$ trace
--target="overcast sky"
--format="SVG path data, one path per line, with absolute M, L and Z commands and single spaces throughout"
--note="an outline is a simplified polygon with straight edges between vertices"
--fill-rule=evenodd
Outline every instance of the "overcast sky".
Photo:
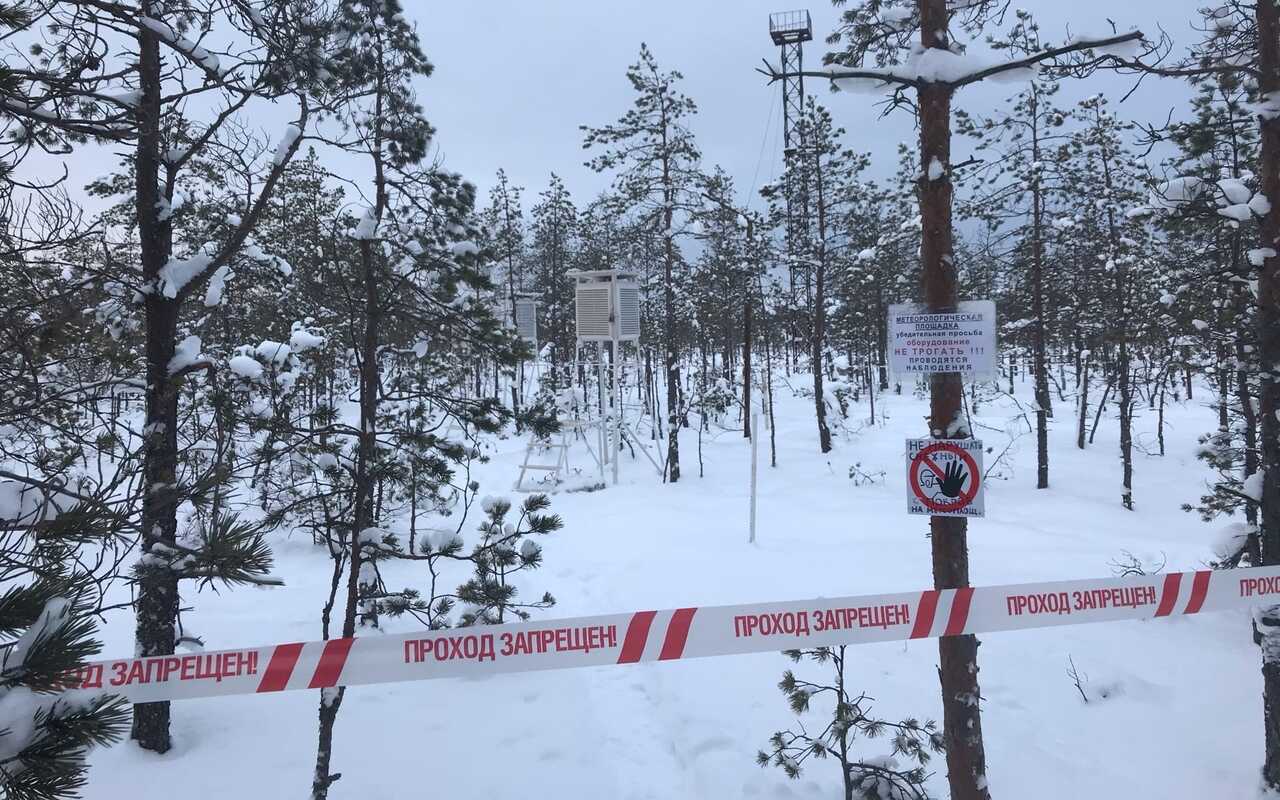
M 526 189 L 526 202 L 532 202 L 553 170 L 564 179 L 580 204 L 607 186 L 607 179 L 584 168 L 579 125 L 610 123 L 626 110 L 634 95 L 624 74 L 644 41 L 663 67 L 684 73 L 684 90 L 700 107 L 693 126 L 708 166 L 720 164 L 734 176 L 743 194 L 777 174 L 781 155 L 779 90 L 754 71 L 764 57 L 776 62 L 778 53 L 768 36 L 768 13 L 793 8 L 765 0 L 453 0 L 404 0 L 436 71 L 418 87 L 427 113 L 438 129 L 437 144 L 448 166 L 487 190 L 499 166 Z M 1160 25 L 1183 45 L 1195 40 L 1189 25 L 1201 0 L 1025 0 L 1021 4 L 1037 16 L 1045 40 L 1059 40 L 1068 32 L 1110 31 L 1107 16 L 1123 31 L 1138 26 L 1150 35 Z M 873 155 L 876 175 L 892 174 L 897 142 L 914 139 L 913 121 L 906 113 L 879 120 L 874 96 L 845 93 L 834 95 L 816 80 L 809 91 L 830 107 L 837 122 L 848 130 L 847 144 Z M 1139 121 L 1163 121 L 1171 109 L 1183 111 L 1189 93 L 1180 81 L 1147 79 L 1137 93 L 1116 110 Z M 1131 85 L 1131 78 L 1103 74 L 1064 89 L 1060 97 L 1065 105 L 1100 91 L 1118 99 Z M 838 13 L 829 2 L 812 2 L 815 41 L 806 44 L 805 63 L 819 63 Z M 1017 87 L 996 85 L 962 89 L 958 103 L 973 112 L 992 111 Z
M 579 125 L 602 125 L 616 120 L 632 103 L 634 93 L 624 74 L 645 41 L 663 68 L 680 70 L 684 76 L 683 90 L 700 108 L 692 123 L 707 169 L 720 164 L 736 179 L 740 195 L 761 203 L 753 189 L 777 176 L 781 159 L 781 93 L 754 69 L 765 59 L 776 62 L 779 54 L 768 35 L 768 13 L 792 8 L 759 0 L 401 0 L 415 22 L 424 48 L 436 68 L 433 76 L 419 80 L 418 95 L 438 133 L 435 142 L 445 165 L 480 186 L 482 204 L 500 166 L 525 190 L 526 206 L 533 204 L 553 171 L 563 178 L 580 206 L 608 187 L 609 179 L 585 168 Z M 1066 35 L 1110 31 L 1108 15 L 1121 31 L 1137 26 L 1153 37 L 1163 27 L 1181 48 L 1199 38 L 1190 27 L 1200 0 L 1023 0 L 1041 24 L 1043 39 L 1058 42 Z M 895 171 L 897 143 L 915 140 L 914 120 L 905 112 L 881 119 L 874 95 L 831 92 L 822 81 L 809 81 L 809 92 L 830 108 L 838 124 L 847 129 L 847 146 L 873 154 L 873 175 L 887 177 Z M 1171 112 L 1185 115 L 1189 91 L 1183 81 L 1149 78 L 1117 111 L 1139 122 L 1163 122 Z M 72 191 L 92 209 L 102 203 L 75 190 L 114 166 L 116 159 L 95 147 L 84 147 L 68 157 L 30 159 L 19 172 L 46 177 L 67 167 Z M 1131 77 L 1101 74 L 1065 85 L 1058 98 L 1063 106 L 1100 91 L 1118 101 L 1133 85 Z M 978 114 L 995 111 L 1018 87 L 997 83 L 962 89 L 956 104 Z M 806 45 L 806 64 L 818 65 L 827 47 L 823 41 L 839 17 L 829 2 L 810 4 L 815 40 Z M 297 112 L 287 107 L 258 107 L 251 118 L 273 140 Z M 329 166 L 362 184 L 360 160 L 329 155 Z M 957 143 L 956 161 L 963 160 L 962 143 Z

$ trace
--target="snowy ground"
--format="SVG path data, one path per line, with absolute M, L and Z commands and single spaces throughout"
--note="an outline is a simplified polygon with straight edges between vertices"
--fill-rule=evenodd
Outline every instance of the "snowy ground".
M 334 798 L 819 798 L 838 797 L 835 765 L 817 761 L 796 781 L 754 764 L 755 752 L 795 719 L 775 684 L 790 662 L 778 653 L 747 656 L 356 688 L 348 692 L 336 729 Z M 550 590 L 560 602 L 545 618 L 662 608 L 913 590 L 931 587 L 927 518 L 905 515 L 903 440 L 922 433 L 926 403 L 908 394 L 878 398 L 889 420 L 845 437 L 828 457 L 818 454 L 811 405 L 779 388 L 778 469 L 769 469 L 767 439 L 761 442 L 759 543 L 747 545 L 749 446 L 737 432 L 723 432 L 704 444 L 706 478 L 698 479 L 695 435 L 683 436 L 685 481 L 661 486 L 646 462 L 623 462 L 623 485 L 592 493 L 558 493 L 552 502 L 566 529 L 542 539 L 546 565 L 523 580 L 530 593 Z M 1262 753 L 1261 680 L 1245 612 L 985 635 L 979 655 L 989 778 L 995 798 L 1252 798 Z M 1168 456 L 1137 456 L 1134 513 L 1121 509 L 1116 423 L 1105 419 L 1091 450 L 1076 451 L 1069 403 L 1063 404 L 1051 434 L 1052 489 L 1036 491 L 1034 436 L 1024 435 L 1014 444 L 1008 478 L 989 483 L 986 519 L 970 523 L 972 578 L 975 585 L 1109 576 L 1121 551 L 1168 562 L 1169 570 L 1197 569 L 1209 558 L 1214 529 L 1178 507 L 1199 497 L 1207 471 L 1194 457 L 1197 435 L 1215 423 L 1206 392 L 1168 411 Z M 95 753 L 87 798 L 304 797 L 314 761 L 318 696 L 312 692 L 187 701 L 174 705 L 176 749 L 161 758 L 126 744 Z M 324 555 L 301 536 L 276 543 L 277 568 L 288 588 L 198 595 L 186 620 L 214 648 L 316 639 L 328 568 Z M 857 685 L 874 697 L 879 714 L 940 719 L 936 640 L 863 646 L 853 651 Z M 500 493 L 513 483 L 525 443 L 514 438 L 497 442 L 494 458 L 478 475 L 485 493 Z M 984 406 L 979 437 L 1000 452 L 1015 407 L 1005 400 Z M 132 653 L 132 620 L 119 615 L 106 627 L 107 656 Z M 883 484 L 854 487 L 847 472 L 855 461 L 867 472 L 886 472 Z M 1069 655 L 1088 678 L 1086 705 L 1067 674 Z M 1138 440 L 1154 449 L 1155 415 L 1143 409 Z M 932 789 L 945 798 L 945 764 L 936 758 Z M 883 755 L 880 742 L 862 742 L 862 755 Z M 1022 383 L 1018 399 L 1028 404 L 1031 384 Z M 850 415 L 866 418 L 865 402 Z

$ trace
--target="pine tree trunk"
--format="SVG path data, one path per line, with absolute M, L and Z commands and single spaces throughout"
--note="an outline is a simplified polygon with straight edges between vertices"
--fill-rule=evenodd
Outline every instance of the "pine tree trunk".
M 364 334 L 360 352 L 360 409 L 361 425 L 353 486 L 354 497 L 352 527 L 346 534 L 349 558 L 342 629 L 342 638 L 355 637 L 357 618 L 376 626 L 376 615 L 360 601 L 374 588 L 360 581 L 364 559 L 360 533 L 374 525 L 373 507 L 375 491 L 371 461 L 376 451 L 376 425 L 379 377 L 377 356 L 381 308 L 378 299 L 378 284 L 372 242 L 364 240 L 359 248 L 365 286 Z M 312 800 L 326 800 L 330 786 L 339 776 L 331 773 L 331 764 L 334 726 L 345 692 L 344 686 L 321 692 L 317 754 L 312 789 Z
M 771 333 L 776 329 L 776 325 L 771 325 L 762 331 L 762 338 L 764 345 L 765 387 L 765 399 L 767 421 L 770 437 L 770 447 L 771 467 L 777 468 L 776 445 L 776 419 L 774 415 L 774 400 L 772 380 L 772 354 Z M 764 295 L 762 278 L 757 274 L 757 289 L 761 298 L 762 310 L 764 307 Z M 771 318 L 766 314 L 764 318 L 765 324 Z
M 1129 302 L 1130 286 L 1128 275 L 1128 264 L 1117 258 L 1122 242 L 1113 204 L 1108 203 L 1106 210 L 1110 261 L 1115 271 L 1114 287 L 1118 304 L 1116 336 L 1117 346 L 1117 382 L 1122 473 L 1122 506 L 1129 511 L 1134 509 L 1132 493 L 1133 459 L 1132 423 L 1134 403 L 1132 389 L 1132 366 L 1128 343 L 1129 326 L 1131 310 Z M 1114 186 L 1111 168 L 1111 158 L 1103 147 L 1100 158 L 1103 184 L 1106 190 L 1107 197 L 1111 197 Z
M 754 435 L 751 426 L 752 378 L 752 312 L 753 302 L 750 289 L 750 280 L 749 276 L 744 280 L 743 303 L 743 343 L 742 348 L 743 370 L 742 374 L 743 386 L 743 403 L 742 413 L 744 438 L 749 439 Z
M 1122 333 L 1119 346 L 1118 369 L 1118 393 L 1121 459 L 1122 463 L 1122 505 L 1128 510 L 1134 510 L 1132 487 L 1133 463 L 1132 420 L 1134 406 L 1131 387 L 1130 360 L 1127 344 Z
M 168 366 L 175 352 L 181 298 L 166 298 L 158 290 L 148 294 L 144 303 L 146 340 L 146 421 L 144 449 L 145 492 L 141 517 L 143 553 L 175 544 L 177 525 L 177 424 L 178 386 L 171 381 Z M 158 39 L 148 28 L 139 29 L 139 81 L 143 95 L 138 107 L 140 130 L 135 156 L 135 194 L 143 277 L 154 286 L 173 249 L 171 223 L 157 219 L 161 196 L 160 155 L 161 139 L 161 59 Z M 147 570 L 138 577 L 136 604 L 136 656 L 143 657 L 171 655 L 174 651 L 179 600 L 177 576 L 171 571 Z M 134 705 L 131 737 L 144 749 L 162 753 L 170 750 L 170 706 L 167 701 Z M 152 14 L 152 2 L 142 3 L 142 14 Z
M 1047 420 L 1051 413 L 1051 399 L 1049 391 L 1045 350 L 1046 344 L 1044 310 L 1044 262 L 1043 191 L 1039 169 L 1035 169 L 1031 184 L 1032 196 L 1032 265 L 1031 276 L 1034 324 L 1033 339 L 1033 366 L 1035 386 L 1037 452 L 1037 488 L 1042 489 L 1049 487 L 1048 441 Z M 1031 107 L 1033 162 L 1040 163 L 1039 131 L 1037 125 L 1039 117 L 1035 102 L 1037 95 L 1033 90 Z
M 674 484 L 680 477 L 679 444 L 678 436 L 681 422 L 679 411 L 680 376 L 677 359 L 675 320 L 675 303 L 673 282 L 673 271 L 674 253 L 670 233 L 664 236 L 665 241 L 664 256 L 664 304 L 665 330 L 664 334 L 668 424 L 667 479 Z M 672 211 L 668 204 L 665 212 L 666 230 L 670 230 Z
M 879 389 L 883 392 L 889 389 L 887 365 L 888 335 L 887 328 L 887 311 L 882 294 L 881 282 L 876 280 L 876 345 L 875 356 L 877 360 Z
M 351 528 L 346 532 L 348 563 L 341 638 L 354 638 L 358 616 L 362 624 L 377 628 L 378 620 L 373 604 L 365 601 L 376 587 L 362 580 L 364 559 L 362 532 L 375 525 L 374 507 L 375 483 L 372 464 L 377 452 L 376 424 L 379 404 L 380 374 L 378 358 L 382 311 L 377 254 L 381 252 L 380 245 L 370 238 L 359 241 L 359 259 L 364 287 L 363 334 L 359 349 L 359 385 L 360 429 L 352 486 L 353 496 Z M 329 788 L 340 776 L 331 772 L 334 725 L 345 693 L 345 687 L 321 690 L 317 753 L 312 789 L 312 800 L 327 800 Z M 375 126 L 370 151 L 374 166 L 375 198 L 374 215 L 380 224 L 388 202 L 381 129 Z M 380 74 L 375 95 L 374 120 L 382 119 L 385 88 Z
M 1187 400 L 1193 400 L 1193 375 L 1190 360 L 1190 347 L 1184 347 L 1182 349 L 1184 364 L 1184 380 Z
M 826 406 L 823 390 L 823 363 L 825 324 L 825 284 L 827 255 L 826 242 L 826 208 L 822 167 L 819 160 L 821 156 L 814 154 L 814 175 L 817 194 L 818 255 L 814 282 L 815 294 L 814 298 L 811 351 L 815 408 L 821 453 L 829 453 L 832 448 L 832 439 L 826 417 Z
M 1216 346 L 1216 360 L 1215 375 L 1218 385 L 1218 400 L 1217 407 L 1219 432 L 1226 434 L 1230 428 L 1229 406 L 1229 398 L 1231 378 L 1231 371 L 1227 365 L 1226 347 L 1220 343 Z
M 952 188 L 950 178 L 950 117 L 951 87 L 929 82 L 918 88 L 921 170 L 919 198 L 922 227 L 921 254 L 924 301 L 931 312 L 953 311 L 959 299 L 952 238 Z M 981 724 L 977 656 L 978 641 L 973 634 L 939 638 L 939 672 L 942 694 L 948 780 L 953 800 L 989 800 Z M 935 589 L 968 587 L 967 520 L 962 517 L 930 517 L 932 557 Z M 963 384 L 958 373 L 935 373 L 930 375 L 930 431 L 936 439 L 953 435 L 962 412 Z M 946 48 L 945 34 L 949 27 L 946 0 L 919 0 L 922 46 Z M 945 168 L 938 180 L 929 180 L 930 166 L 935 159 Z
M 874 367 L 869 363 L 866 371 L 867 377 L 867 391 L 869 404 L 870 424 L 875 426 L 876 422 L 876 414 L 875 399 L 877 390 L 875 372 Z
M 1079 367 L 1080 373 L 1080 382 L 1079 407 L 1077 435 L 1077 447 L 1081 450 L 1085 449 L 1086 445 L 1088 398 L 1090 382 L 1089 377 L 1090 358 L 1084 358 Z
M 1272 255 L 1264 259 L 1258 274 L 1257 307 L 1257 336 L 1260 364 L 1261 468 L 1264 472 L 1260 532 L 1262 564 L 1280 566 L 1280 417 L 1280 383 L 1271 367 L 1280 363 L 1280 256 Z M 1269 789 L 1280 790 L 1280 605 L 1259 612 L 1263 658 L 1265 749 L 1263 780 Z M 1280 117 L 1260 117 L 1261 150 L 1260 163 L 1260 193 L 1271 200 L 1269 212 L 1261 219 L 1261 239 L 1264 247 L 1280 250 Z M 1263 97 L 1280 91 L 1280 7 L 1268 0 L 1257 0 L 1255 7 L 1259 48 L 1259 92 Z
M 1103 394 L 1100 402 L 1095 412 L 1094 418 L 1089 432 L 1088 443 L 1092 444 L 1094 440 L 1101 416 L 1105 410 L 1114 385 L 1114 376 L 1107 375 Z
M 652 366 L 652 349 L 645 348 L 645 383 L 646 405 L 653 424 L 653 433 L 654 439 L 659 435 L 660 421 L 658 417 L 659 412 L 657 406 L 655 379 Z
M 169 377 L 168 366 L 176 350 L 177 303 L 152 293 L 147 299 L 147 366 L 145 464 L 145 484 L 147 488 L 142 508 L 143 552 L 149 553 L 158 546 L 163 550 L 176 543 L 176 481 L 178 452 L 177 441 L 177 392 Z M 171 655 L 174 651 L 179 598 L 177 575 L 170 570 L 150 569 L 139 573 L 136 604 L 136 644 L 138 657 Z M 132 738 L 144 749 L 165 753 L 171 748 L 169 702 L 137 703 L 133 708 Z
M 1166 453 L 1165 432 L 1165 411 L 1166 389 L 1162 381 L 1159 389 L 1158 410 L 1157 435 L 1159 454 L 1163 457 Z
M 1244 462 L 1242 478 L 1246 479 L 1257 472 L 1259 464 L 1257 435 L 1258 421 L 1249 384 L 1249 371 L 1247 367 L 1252 355 L 1246 352 L 1244 341 L 1238 338 L 1236 345 L 1237 362 L 1240 366 L 1236 373 L 1236 381 L 1237 401 L 1240 405 L 1244 423 Z M 1248 289 L 1237 283 L 1235 288 L 1237 312 L 1241 319 L 1244 315 L 1251 300 L 1246 293 Z M 1257 507 L 1251 503 L 1245 506 L 1246 520 L 1250 525 L 1257 525 Z M 1258 563 L 1256 559 L 1252 563 Z

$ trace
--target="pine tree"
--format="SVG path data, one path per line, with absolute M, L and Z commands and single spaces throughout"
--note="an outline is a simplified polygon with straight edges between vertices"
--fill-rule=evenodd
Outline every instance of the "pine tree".
M 812 761 L 831 760 L 840 770 L 844 800 L 928 800 L 926 769 L 934 754 L 943 752 L 943 739 L 932 720 L 922 723 L 912 717 L 894 723 L 874 716 L 870 705 L 873 700 L 864 693 L 855 694 L 849 684 L 851 667 L 845 646 L 783 651 L 795 664 L 807 659 L 831 670 L 829 681 L 816 682 L 798 676 L 791 670 L 786 671 L 777 687 L 784 693 L 793 712 L 798 715 L 812 711 L 815 703 L 831 706 L 831 719 L 819 732 L 811 733 L 801 723 L 799 731 L 778 731 L 770 739 L 769 748 L 757 753 L 757 763 L 762 767 L 772 765 L 782 769 L 788 778 L 797 779 Z M 859 736 L 869 744 L 884 736 L 891 741 L 890 753 L 871 757 L 858 755 L 855 749 Z
M 1223 213 L 1243 224 L 1256 225 L 1258 234 L 1256 251 L 1257 307 L 1254 319 L 1260 364 L 1280 363 L 1280 212 L 1280 138 L 1280 112 L 1273 97 L 1280 91 L 1280 8 L 1268 0 L 1243 1 L 1202 10 L 1202 40 L 1179 62 L 1166 66 L 1145 63 L 1140 59 L 1125 60 L 1126 67 L 1149 74 L 1190 79 L 1222 75 L 1238 76 L 1252 84 L 1256 106 L 1259 143 L 1257 191 L 1246 201 L 1223 205 Z M 1280 417 L 1280 383 L 1269 369 L 1262 370 L 1258 392 L 1261 460 L 1260 527 L 1261 560 L 1264 565 L 1280 564 Z M 1257 613 L 1263 653 L 1265 752 L 1262 780 L 1268 789 L 1280 789 L 1280 607 L 1272 606 Z
M 1142 351 L 1141 322 L 1154 305 L 1153 265 L 1159 262 L 1147 226 L 1139 219 L 1126 213 L 1141 203 L 1144 194 L 1140 176 L 1141 164 L 1123 142 L 1132 125 L 1118 119 L 1107 107 L 1106 99 L 1100 95 L 1083 100 L 1074 113 L 1081 126 L 1073 135 L 1070 147 L 1072 163 L 1065 168 L 1074 171 L 1076 186 L 1091 182 L 1096 201 L 1076 213 L 1080 223 L 1074 232 L 1091 238 L 1096 261 L 1102 266 L 1101 278 L 1108 291 L 1103 308 L 1107 330 L 1105 341 L 1114 345 L 1114 354 L 1107 361 L 1118 403 L 1120 457 L 1122 468 L 1122 506 L 1133 510 L 1133 468 L 1136 361 L 1134 354 Z
M 554 380 L 560 380 L 562 371 L 570 369 L 576 360 L 576 339 L 573 332 L 573 286 L 568 274 L 575 264 L 576 245 L 577 210 L 564 183 L 556 174 L 552 173 L 547 189 L 539 194 L 539 202 L 532 207 L 531 241 L 529 247 L 529 268 L 539 303 L 539 327 L 546 342 L 550 345 Z
M 21 68 L 22 79 L 0 82 L 0 103 L 42 147 L 66 153 L 85 141 L 114 144 L 125 150 L 132 179 L 128 187 L 135 209 L 129 250 L 137 257 L 107 264 L 98 274 L 107 281 L 145 289 L 140 308 L 145 359 L 146 442 L 140 527 L 143 553 L 158 556 L 153 566 L 139 575 L 137 601 L 139 655 L 171 654 L 176 640 L 180 572 L 163 566 L 178 543 L 177 510 L 187 493 L 179 481 L 178 398 L 184 379 L 195 369 L 170 369 L 179 351 L 179 330 L 186 307 L 242 249 L 300 141 L 308 120 L 310 95 L 321 84 L 316 9 L 310 0 L 291 0 L 272 9 L 270 22 L 252 7 L 196 2 L 172 10 L 156 0 L 144 0 L 136 7 L 83 2 L 61 3 L 44 8 L 40 23 L 53 39 L 30 51 L 11 47 L 12 64 Z M 178 249 L 183 197 L 175 188 L 184 172 L 231 137 L 239 121 L 257 104 L 285 99 L 296 103 L 300 115 L 265 160 L 269 165 L 249 192 L 226 200 L 238 216 L 226 218 L 214 237 L 185 253 Z M 168 703 L 135 705 L 133 735 L 142 747 L 160 752 L 170 749 Z M 198 123 L 186 115 L 199 106 L 219 109 L 211 121 Z M 243 564 L 260 554 L 251 534 L 238 555 Z M 215 31 L 235 31 L 235 53 Z M 98 36 L 102 28 L 123 32 L 121 37 Z
M 1067 114 L 1052 104 L 1060 86 L 1057 82 L 1034 79 L 1010 101 L 1002 117 L 972 120 L 959 109 L 956 114 L 961 130 L 977 139 L 976 152 L 995 150 L 996 156 L 983 171 L 984 185 L 973 202 L 997 239 L 996 246 L 1014 251 L 1007 256 L 1027 264 L 1032 361 L 1033 365 L 1037 451 L 1037 489 L 1049 487 L 1048 421 L 1052 416 L 1047 349 L 1049 321 L 1046 317 L 1046 278 L 1049 242 L 1053 230 L 1047 217 L 1056 205 L 1060 179 L 1056 167 L 1056 152 L 1067 140 L 1062 128 Z M 1038 27 L 1025 10 L 1016 11 L 1017 21 L 1002 45 L 1013 58 L 1043 51 Z
M 495 184 L 490 191 L 490 202 L 485 214 L 485 224 L 492 240 L 490 245 L 495 263 L 501 266 L 504 278 L 493 281 L 504 288 L 508 314 L 508 323 L 514 329 L 516 322 L 516 302 L 518 294 L 525 290 L 524 268 L 525 264 L 524 218 L 521 200 L 522 187 L 511 184 L 504 170 L 499 169 Z M 517 376 L 511 385 L 511 411 L 518 413 L 521 405 L 519 390 L 523 383 L 523 363 L 517 365 Z
M 353 132 L 350 149 L 368 158 L 372 169 L 372 205 L 367 205 L 349 235 L 355 240 L 355 251 L 334 244 L 334 258 L 349 258 L 353 300 L 347 318 L 358 333 L 351 342 L 358 371 L 359 431 L 354 449 L 349 522 L 345 519 L 329 549 L 338 565 L 346 564 L 345 592 L 339 619 L 342 638 L 354 638 L 358 626 L 377 627 L 379 613 L 375 598 L 380 589 L 376 553 L 381 540 L 375 508 L 380 457 L 378 440 L 383 383 L 381 351 L 385 334 L 388 284 L 399 284 L 417 266 L 411 254 L 397 276 L 384 243 L 406 250 L 408 242 L 426 236 L 426 231 L 414 231 L 410 219 L 396 219 L 393 202 L 400 199 L 412 210 L 413 198 L 392 198 L 399 178 L 423 178 L 412 171 L 424 157 L 433 130 L 422 117 L 409 82 L 418 75 L 429 75 L 432 70 L 397 2 L 349 0 L 339 7 L 336 39 L 348 43 L 335 64 L 344 97 L 345 126 Z M 321 695 L 319 733 L 312 798 L 323 800 L 336 777 L 331 771 L 334 726 L 346 690 L 342 686 Z
M 828 417 L 828 401 L 824 394 L 824 365 L 827 360 L 827 316 L 830 303 L 828 284 L 835 270 L 838 245 L 847 245 L 847 215 L 862 194 L 857 179 L 868 163 L 868 158 L 844 147 L 840 142 L 845 130 L 835 126 L 828 111 L 810 99 L 800 122 L 803 144 L 789 156 L 785 186 L 805 187 L 809 195 L 807 204 L 794 197 L 788 200 L 788 207 L 802 205 L 811 210 L 814 219 L 804 227 L 810 232 L 805 242 L 791 245 L 791 255 L 809 263 L 813 289 L 812 318 L 808 327 L 810 336 L 809 355 L 820 451 L 827 454 L 833 447 Z M 785 216 L 784 209 L 777 209 L 776 217 Z
M 831 280 L 832 311 L 830 315 L 832 350 L 844 354 L 848 383 L 835 385 L 836 394 L 857 401 L 865 390 L 869 409 L 869 424 L 877 423 L 876 392 L 888 388 L 887 373 L 883 366 L 887 344 L 888 305 L 900 297 L 899 269 L 909 268 L 908 263 L 897 262 L 895 257 L 902 234 L 891 210 L 892 194 L 873 182 L 857 181 L 837 216 L 838 247 L 834 248 L 836 268 Z
M 133 363 L 128 350 L 114 350 L 94 319 L 84 320 L 80 305 L 100 298 L 72 268 L 85 234 L 79 211 L 65 195 L 45 190 L 26 214 L 8 214 L 15 206 L 5 203 L 0 235 L 0 437 L 0 614 L 0 796 L 17 800 L 47 800 L 76 797 L 85 784 L 87 750 L 119 740 L 128 730 L 129 710 L 117 697 L 101 694 L 84 701 L 59 694 L 65 688 L 101 689 L 101 681 L 79 671 L 102 647 L 94 637 L 106 590 L 121 577 L 121 564 L 136 538 L 136 494 L 130 490 L 136 461 L 125 437 L 104 433 L 103 423 L 111 421 L 116 394 L 132 384 L 124 377 Z
M 345 290 L 328 303 L 347 342 L 332 355 L 351 361 L 334 365 L 331 370 L 354 373 L 353 394 L 359 408 L 359 425 L 347 425 L 332 402 L 299 411 L 290 422 L 290 449 L 305 458 L 284 461 L 281 468 L 299 470 L 281 485 L 302 488 L 278 512 L 302 515 L 326 547 L 333 563 L 332 582 L 322 617 L 322 634 L 349 639 L 380 626 L 383 616 L 413 615 L 433 627 L 445 627 L 458 600 L 472 604 L 461 623 L 485 621 L 490 613 L 547 607 L 552 598 L 521 605 L 501 576 L 541 562 L 520 540 L 528 533 L 545 534 L 559 527 L 558 517 L 541 514 L 547 501 L 527 502 L 524 519 L 510 532 L 494 504 L 484 540 L 467 555 L 460 534 L 479 484 L 463 475 L 480 455 L 479 436 L 496 434 L 510 421 L 511 411 L 471 382 L 485 363 L 507 370 L 529 354 L 495 314 L 489 256 L 478 243 L 495 238 L 480 227 L 475 186 L 427 159 L 432 129 L 415 97 L 413 81 L 433 71 L 400 4 L 386 0 L 347 0 L 339 10 L 338 39 L 351 44 L 337 57 L 336 124 L 344 135 L 329 137 L 370 164 L 369 204 L 329 221 L 330 234 L 322 245 L 331 281 Z M 345 686 L 321 692 L 316 764 L 311 788 L 312 798 L 326 798 L 339 775 L 332 771 L 335 723 L 346 696 Z M 431 577 L 429 588 L 388 586 L 380 565 L 391 560 L 425 562 Z M 438 569 L 453 560 L 472 563 L 478 577 L 449 594 L 437 589 Z M 456 517 L 453 530 L 425 530 L 424 520 L 435 515 Z
M 1243 512 L 1246 522 L 1242 532 L 1230 531 L 1217 551 L 1220 566 L 1260 563 L 1257 529 L 1259 494 L 1244 489 L 1259 469 L 1257 395 L 1259 369 L 1254 321 L 1255 305 L 1248 285 L 1254 265 L 1249 260 L 1251 229 L 1218 212 L 1243 197 L 1255 172 L 1258 155 L 1257 124 L 1248 110 L 1249 91 L 1236 75 L 1226 74 L 1196 78 L 1191 119 L 1173 125 L 1161 135 L 1178 146 L 1178 155 L 1166 166 L 1168 179 L 1152 190 L 1152 205 L 1161 212 L 1157 220 L 1172 242 L 1171 252 L 1185 254 L 1176 271 L 1171 271 L 1160 302 L 1167 307 L 1169 325 L 1211 359 L 1209 373 L 1218 387 L 1218 429 L 1201 437 L 1200 456 L 1221 476 L 1195 508 L 1207 522 L 1220 514 Z M 1184 345 L 1182 359 L 1188 395 L 1195 362 L 1191 347 Z
M 668 444 L 666 473 L 668 481 L 675 482 L 680 479 L 679 429 L 682 422 L 676 304 L 675 271 L 681 260 L 676 242 L 678 222 L 699 205 L 700 153 L 686 119 L 696 113 L 696 104 L 675 87 L 683 76 L 677 71 L 662 72 L 648 47 L 642 44 L 638 61 L 629 68 L 626 75 L 636 93 L 635 105 L 613 124 L 598 128 L 583 127 L 585 149 L 604 148 L 604 152 L 587 162 L 589 167 L 600 172 L 615 172 L 613 205 L 619 212 L 635 214 L 638 223 L 655 230 L 661 244 L 664 331 L 663 338 L 667 403 Z
M 1137 33 L 1100 40 L 1079 40 L 985 69 L 968 69 L 954 59 L 966 46 L 957 36 L 979 37 L 1002 19 L 1006 4 L 993 0 L 976 0 L 955 5 L 944 0 L 918 0 L 913 3 L 889 3 L 871 0 L 843 8 L 839 27 L 828 40 L 845 48 L 830 53 L 825 60 L 836 67 L 811 75 L 852 83 L 875 81 L 893 88 L 896 105 L 906 105 L 905 92 L 914 90 L 919 132 L 919 199 L 922 234 L 920 257 L 923 275 L 922 298 L 930 311 L 952 310 L 959 299 L 952 219 L 951 138 L 952 102 L 957 91 L 967 85 L 1043 62 L 1066 61 L 1078 73 L 1099 60 L 1091 56 L 1092 48 L 1138 39 Z M 968 636 L 939 639 L 949 775 L 953 797 L 959 800 L 984 800 L 990 797 L 985 778 L 985 760 L 977 695 L 976 637 Z M 967 585 L 968 571 L 965 518 L 932 517 L 931 523 L 935 584 L 939 589 Z M 931 397 L 930 432 L 936 438 L 967 436 L 962 413 L 962 381 L 958 373 L 936 373 L 930 376 Z M 946 66 L 921 68 L 923 54 Z M 870 59 L 879 70 L 865 66 Z
M 733 180 L 719 166 L 704 178 L 703 193 L 706 205 L 694 214 L 689 226 L 690 232 L 702 245 L 701 254 L 679 278 L 680 296 L 688 305 L 694 341 L 699 351 L 701 366 L 697 373 L 691 405 L 697 408 L 699 418 L 698 435 L 699 477 L 705 475 L 702 454 L 703 437 L 713 423 L 727 428 L 724 417 L 732 410 L 740 411 L 742 418 L 749 418 L 749 400 L 738 410 L 737 363 L 740 344 L 747 358 L 751 354 L 739 323 L 744 319 L 744 305 L 748 303 L 747 220 L 735 205 Z M 749 381 L 749 369 L 743 373 Z

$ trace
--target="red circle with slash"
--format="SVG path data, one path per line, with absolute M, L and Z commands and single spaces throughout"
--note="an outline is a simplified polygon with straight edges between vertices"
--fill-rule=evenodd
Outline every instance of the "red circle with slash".
M 953 443 L 942 441 L 929 445 L 922 449 L 912 458 L 909 476 L 909 484 L 914 494 L 928 510 L 941 513 L 955 512 L 968 506 L 976 497 L 981 480 L 976 462 L 966 450 Z M 937 465 L 930 456 L 939 452 L 949 453 L 959 458 L 964 465 L 968 467 L 971 478 L 968 482 L 968 488 L 954 501 L 941 503 L 926 495 L 921 487 L 919 477 L 925 467 L 933 472 L 939 481 L 944 478 L 944 470 Z

